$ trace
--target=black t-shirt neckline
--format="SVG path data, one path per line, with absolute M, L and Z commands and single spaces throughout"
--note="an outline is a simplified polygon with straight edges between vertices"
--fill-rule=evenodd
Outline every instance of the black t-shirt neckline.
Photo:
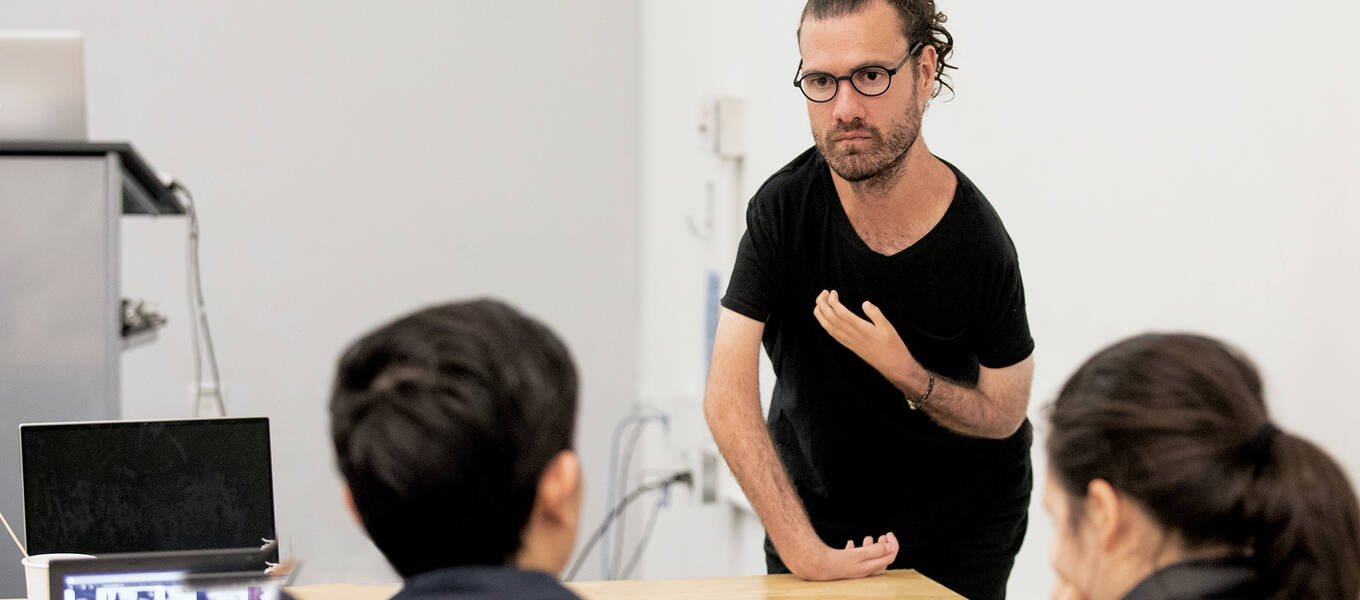
M 837 234 L 849 236 L 857 253 L 884 264 L 905 260 L 916 254 L 928 250 L 937 238 L 942 237 L 936 233 L 952 225 L 952 221 L 957 218 L 960 195 L 964 186 L 964 179 L 956 167 L 943 159 L 935 157 L 947 166 L 955 178 L 956 183 L 948 206 L 938 222 L 919 239 L 910 245 L 890 255 L 877 252 L 868 245 L 855 229 L 846 212 L 841 198 L 835 186 L 830 167 L 821 153 L 817 151 L 816 156 L 819 163 L 819 185 L 831 200 L 831 212 L 836 224 Z

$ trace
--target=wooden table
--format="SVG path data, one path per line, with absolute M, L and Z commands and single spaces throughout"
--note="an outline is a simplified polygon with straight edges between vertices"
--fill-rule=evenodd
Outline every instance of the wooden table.
M 912 570 L 894 570 L 878 576 L 863 579 L 828 582 L 804 582 L 791 575 L 779 575 L 660 580 L 634 580 L 573 582 L 565 584 L 585 600 L 634 600 L 639 599 L 674 600 L 735 600 L 742 599 L 791 600 L 832 598 L 851 599 L 959 600 L 963 597 Z M 293 587 L 288 590 L 298 600 L 386 600 L 396 593 L 400 586 L 387 585 L 326 584 Z

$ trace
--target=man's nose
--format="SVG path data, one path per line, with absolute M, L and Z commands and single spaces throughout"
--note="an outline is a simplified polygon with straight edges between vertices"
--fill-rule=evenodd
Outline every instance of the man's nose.
M 840 80 L 835 98 L 833 98 L 833 117 L 837 120 L 843 122 L 850 122 L 856 119 L 862 119 L 864 115 L 864 97 L 855 89 L 849 80 Z

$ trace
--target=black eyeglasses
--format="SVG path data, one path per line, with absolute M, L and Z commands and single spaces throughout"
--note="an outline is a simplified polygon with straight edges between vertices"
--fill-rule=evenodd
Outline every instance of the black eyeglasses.
M 896 66 L 891 69 L 876 65 L 862 67 L 854 71 L 848 76 L 838 77 L 826 72 L 814 72 L 798 75 L 801 71 L 802 63 L 801 59 L 793 83 L 810 101 L 820 103 L 828 102 L 836 96 L 840 87 L 839 81 L 849 81 L 853 88 L 861 94 L 870 97 L 881 95 L 888 90 L 893 76 L 914 56 L 923 48 L 924 44 L 918 41 L 909 51 L 906 57 Z

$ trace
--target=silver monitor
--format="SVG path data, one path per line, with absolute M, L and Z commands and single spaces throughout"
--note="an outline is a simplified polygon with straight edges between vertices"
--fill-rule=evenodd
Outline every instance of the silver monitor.
M 0 140 L 84 141 L 87 137 L 84 76 L 83 39 L 79 32 L 0 32 Z

